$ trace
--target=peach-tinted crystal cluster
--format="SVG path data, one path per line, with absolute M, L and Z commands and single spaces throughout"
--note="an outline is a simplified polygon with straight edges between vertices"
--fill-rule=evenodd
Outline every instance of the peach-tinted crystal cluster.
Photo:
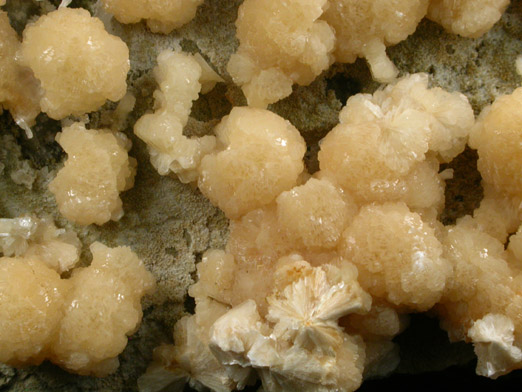
M 304 167 L 302 159 L 306 150 L 306 145 L 298 130 L 286 120 L 267 110 L 247 107 L 233 108 L 230 114 L 222 119 L 215 129 L 215 136 L 189 137 L 183 135 L 183 129 L 189 118 L 192 102 L 196 100 L 200 91 L 209 91 L 215 83 L 221 80 L 200 57 L 165 50 L 158 57 L 158 66 L 154 69 L 159 88 L 155 93 L 158 110 L 140 118 L 134 128 L 135 134 L 147 143 L 153 165 L 162 176 L 172 171 L 184 182 L 197 182 L 201 191 L 230 217 L 240 217 L 246 212 L 270 203 L 283 191 L 290 189 L 296 184 Z
M 334 61 L 332 53 L 335 41 L 335 32 L 326 22 L 319 19 L 328 5 L 328 0 L 275 1 L 271 0 L 245 0 L 239 8 L 236 24 L 238 39 L 240 43 L 239 49 L 231 58 L 227 68 L 235 83 L 241 85 L 250 106 L 264 107 L 291 94 L 294 82 L 305 86 L 310 83 Z
M 304 167 L 302 159 L 306 150 L 306 145 L 298 130 L 286 120 L 264 109 L 235 107 L 216 127 L 217 144 L 216 151 L 206 155 L 202 160 L 199 170 L 198 186 L 202 192 L 230 218 L 239 218 L 247 212 L 270 203 L 283 191 L 290 189 L 295 185 Z
M 479 37 L 485 33 L 498 21 L 509 4 L 509 0 L 430 0 L 430 5 L 428 11 L 427 17 L 432 20 L 440 24 L 449 32 L 466 37 L 475 38 Z
M 234 82 L 242 88 L 249 106 L 233 108 L 215 127 L 213 136 L 189 137 L 183 134 L 194 101 L 222 80 L 201 57 L 168 50 L 158 55 L 154 112 L 143 115 L 134 126 L 134 133 L 147 144 L 152 164 L 162 176 L 173 172 L 183 183 L 196 183 L 201 192 L 230 219 L 230 236 L 225 250 L 207 250 L 197 268 L 198 280 L 188 292 L 196 300 L 195 314 L 181 318 L 174 328 L 175 345 L 164 345 L 155 350 L 156 361 L 139 381 L 139 390 L 154 392 L 168 387 L 180 390 L 186 382 L 198 390 L 231 391 L 261 381 L 264 391 L 356 391 L 364 377 L 387 375 L 398 364 L 398 350 L 392 339 L 406 327 L 408 313 L 433 310 L 452 339 L 473 342 L 478 359 L 477 373 L 494 378 L 522 366 L 522 88 L 498 99 L 476 120 L 466 96 L 430 87 L 427 74 L 414 74 L 397 79 L 398 71 L 386 55 L 386 47 L 404 40 L 426 15 L 449 31 L 468 37 L 482 36 L 500 17 L 509 0 L 245 0 L 239 8 L 236 23 L 239 46 L 226 67 Z M 93 258 L 89 267 L 73 269 L 79 260 L 81 243 L 75 233 L 56 227 L 50 218 L 24 217 L 0 221 L 0 362 L 15 366 L 38 364 L 47 359 L 77 374 L 103 376 L 116 370 L 119 355 L 142 318 L 140 299 L 154 288 L 153 278 L 129 247 L 109 248 L 95 241 L 90 248 Z M 21 44 L 5 13 L 0 11 L 0 103 L 28 133 L 40 109 L 54 120 L 98 110 L 107 100 L 118 101 L 126 94 L 126 77 L 130 68 L 128 47 L 122 40 L 107 33 L 102 22 L 85 10 L 61 7 L 27 25 Z M 119 193 L 132 187 L 137 163 L 127 155 L 131 145 L 125 134 L 104 129 L 87 129 L 81 121 L 65 127 L 55 138 L 69 156 L 49 187 L 63 216 L 81 225 L 117 220 L 124 214 Z M 264 108 L 291 94 L 293 84 L 308 85 L 334 62 L 353 62 L 360 56 L 367 60 L 375 80 L 391 83 L 373 93 L 351 96 L 339 115 L 339 123 L 320 142 L 318 173 L 307 173 L 303 161 L 307 145 L 292 123 Z M 463 151 L 469 138 L 469 145 L 478 151 L 478 168 L 483 178 L 484 198 L 474 213 L 445 228 L 437 217 L 444 207 L 444 182 L 452 173 L 439 168 Z M 145 21 L 152 32 L 168 33 L 191 20 L 202 0 L 102 0 L 103 8 L 123 23 Z M 117 129 L 135 103 L 130 94 L 115 112 Z
M 43 95 L 40 101 L 41 110 L 54 119 L 61 119 L 69 115 L 79 116 L 99 109 L 108 100 L 119 101 L 126 93 L 126 77 L 130 68 L 128 47 L 121 39 L 108 33 L 100 19 L 91 17 L 89 11 L 82 9 L 70 9 L 62 7 L 38 19 L 35 23 L 28 25 L 24 31 L 21 49 L 21 63 L 30 68 L 41 84 Z
M 134 158 L 128 156 L 127 151 L 131 148 L 131 143 L 124 134 L 103 129 L 98 130 L 86 129 L 84 123 L 74 123 L 57 134 L 56 139 L 68 155 L 63 167 L 49 185 L 49 189 L 54 195 L 60 211 L 67 219 L 82 225 L 86 225 L 94 223 L 101 225 L 111 220 L 119 220 L 123 215 L 122 202 L 118 194 L 132 187 L 134 183 L 134 176 L 136 172 L 136 162 Z
M 448 287 L 437 309 L 443 324 L 452 339 L 472 341 L 478 358 L 477 373 L 493 378 L 522 367 L 522 224 L 522 183 L 521 179 L 522 157 L 522 120 L 520 109 L 522 102 L 522 89 L 518 88 L 512 94 L 500 97 L 489 107 L 484 109 L 470 135 L 470 144 L 479 154 L 478 167 L 483 179 L 485 194 L 479 207 L 472 216 L 461 218 L 456 225 L 445 228 L 443 244 L 448 258 L 453 264 L 453 274 L 448 282 Z
M 93 261 L 89 267 L 75 269 L 70 278 L 64 279 L 44 262 L 38 253 L 27 252 L 21 257 L 0 257 L 0 355 L 0 362 L 16 366 L 41 363 L 45 358 L 69 370 L 80 374 L 105 375 L 114 371 L 118 366 L 118 354 L 122 352 L 127 342 L 127 336 L 135 331 L 141 320 L 142 315 L 140 301 L 143 295 L 151 292 L 154 286 L 154 280 L 137 256 L 127 247 L 108 248 L 100 243 L 93 243 L 90 248 L 93 255 Z
M 250 106 L 265 107 L 291 94 L 293 84 L 308 85 L 333 62 L 352 63 L 359 57 L 367 59 L 374 78 L 381 82 L 391 82 L 397 77 L 398 71 L 386 54 L 386 47 L 399 43 L 415 31 L 418 24 L 426 15 L 443 26 L 449 31 L 468 37 L 478 37 L 490 29 L 500 18 L 510 0 L 395 0 L 391 2 L 386 0 L 245 0 L 239 8 L 236 24 L 239 49 L 231 57 L 227 68 L 235 83 L 241 86 Z
M 428 88 L 428 76 L 424 74 L 414 74 L 372 94 L 360 94 L 350 97 L 340 114 L 340 123 L 321 142 L 319 157 L 321 171 L 344 188 L 360 203 L 394 201 L 402 201 L 412 208 L 419 211 L 433 209 L 438 210 L 442 209 L 444 184 L 439 174 L 439 162 L 447 162 L 464 150 L 469 130 L 474 123 L 473 112 L 465 96 L 459 93 L 450 93 L 438 88 Z
M 190 138 L 183 135 L 183 129 L 188 121 L 193 101 L 197 99 L 200 91 L 206 92 L 212 89 L 221 78 L 207 65 L 202 57 L 166 50 L 158 55 L 158 65 L 154 70 L 155 77 L 159 87 L 154 94 L 157 108 L 154 113 L 145 114 L 136 123 L 134 127 L 135 134 L 147 144 L 151 158 L 151 163 L 162 176 L 171 172 L 176 173 L 182 182 L 190 182 L 197 179 L 198 169 L 202 156 L 214 149 L 216 141 L 214 136 L 207 136 Z
M 414 32 L 418 24 L 426 14 L 429 0 L 403 0 L 390 2 L 386 0 L 330 0 L 330 6 L 326 11 L 323 18 L 336 31 L 336 46 L 334 54 L 337 61 L 345 63 L 352 63 L 359 57 L 366 58 L 375 79 L 384 82 L 393 80 L 397 75 L 397 70 L 393 64 L 388 58 L 385 51 L 386 46 L 394 45 L 405 39 Z
M 167 34 L 192 20 L 196 14 L 197 8 L 204 0 L 102 0 L 103 7 L 109 13 L 114 15 L 119 22 L 124 23 L 136 23 L 143 19 L 147 21 L 147 25 L 152 32 Z
M 455 263 L 445 247 L 446 233 L 437 216 L 444 204 L 444 174 L 439 173 L 439 163 L 450 161 L 463 150 L 475 121 L 471 107 L 464 95 L 428 87 L 428 75 L 413 74 L 375 92 L 351 97 L 340 114 L 340 123 L 321 141 L 319 155 L 320 171 L 311 176 L 303 170 L 304 144 L 294 129 L 282 119 L 261 109 L 235 108 L 217 127 L 217 151 L 202 158 L 198 186 L 230 219 L 230 236 L 225 250 L 208 250 L 198 268 L 198 281 L 188 292 L 196 300 L 196 314 L 177 324 L 174 348 L 163 347 L 161 359 L 141 381 L 142 390 L 147 391 L 154 375 L 170 370 L 169 384 L 188 380 L 193 386 L 228 391 L 260 378 L 265 391 L 303 390 L 352 391 L 358 388 L 364 376 L 388 374 L 397 364 L 397 350 L 391 339 L 404 328 L 406 313 L 424 311 L 446 300 L 453 284 Z M 205 361 L 215 377 L 209 380 L 200 362 Z M 182 353 L 190 352 L 193 359 L 182 364 Z M 197 324 L 197 334 L 180 325 Z

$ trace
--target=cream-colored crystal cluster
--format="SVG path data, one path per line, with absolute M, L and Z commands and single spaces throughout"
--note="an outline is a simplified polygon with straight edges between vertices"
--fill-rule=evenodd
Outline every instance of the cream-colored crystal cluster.
M 304 85 L 309 84 L 334 61 L 332 54 L 335 42 L 335 32 L 325 21 L 319 20 L 328 4 L 328 0 L 281 1 L 264 0 L 245 0 L 239 8 L 236 24 L 238 39 L 240 43 L 238 51 L 231 57 L 227 68 L 235 83 L 242 87 L 250 106 L 264 107 L 291 94 L 293 83 Z
M 74 123 L 57 134 L 56 140 L 63 148 L 68 155 L 63 167 L 49 185 L 49 190 L 54 194 L 59 210 L 66 218 L 81 225 L 96 224 L 101 225 L 111 220 L 119 220 L 123 214 L 122 203 L 119 193 L 133 187 L 136 170 L 136 160 L 127 154 L 132 144 L 123 133 L 115 133 L 105 129 L 86 129 L 84 123 Z
M 307 147 L 298 130 L 286 120 L 266 110 L 247 107 L 236 107 L 215 127 L 215 136 L 189 137 L 183 135 L 183 129 L 189 118 L 192 102 L 196 100 L 200 91 L 209 91 L 221 78 L 199 57 L 172 51 L 164 51 L 158 57 L 158 66 L 155 70 L 155 76 L 160 88 L 154 92 L 158 109 L 153 113 L 146 114 L 137 121 L 134 131 L 148 146 L 153 166 L 162 174 L 175 173 L 182 182 L 197 182 L 201 191 L 230 217 L 238 218 L 246 212 L 270 203 L 283 191 L 295 185 L 304 167 L 302 160 Z
M 91 16 L 87 10 L 62 8 L 40 17 L 35 23 L 28 25 L 24 31 L 20 55 L 20 62 L 31 69 L 41 84 L 43 95 L 40 101 L 41 110 L 53 119 L 61 119 L 69 115 L 79 116 L 99 109 L 107 100 L 118 101 L 126 94 L 126 77 L 130 68 L 128 47 L 121 39 L 108 33 L 100 20 Z
M 100 243 L 93 243 L 90 248 L 94 259 L 89 267 L 74 269 L 70 278 L 66 279 L 60 277 L 59 273 L 62 268 L 63 256 L 57 252 L 59 247 L 67 252 L 70 246 L 77 247 L 77 243 L 71 244 L 71 238 L 78 241 L 75 237 L 63 238 L 68 233 L 58 233 L 52 222 L 40 221 L 25 217 L 16 220 L 1 220 L 2 235 L 6 233 L 19 243 L 14 257 L 6 257 L 6 247 L 2 244 L 4 256 L 0 258 L 0 356 L 0 362 L 16 366 L 38 364 L 47 359 L 69 370 L 80 374 L 102 376 L 113 372 L 119 365 L 117 355 L 122 352 L 127 342 L 127 336 L 135 331 L 141 320 L 142 315 L 140 301 L 143 295 L 151 292 L 154 287 L 154 279 L 134 253 L 127 247 L 108 248 Z M 20 243 L 24 235 L 28 247 L 24 252 Z M 62 257 L 53 260 L 53 254 Z
M 198 187 L 213 203 L 221 208 L 229 218 L 239 218 L 247 212 L 271 203 L 282 191 L 291 189 L 296 183 L 304 167 L 302 159 L 306 150 L 306 145 L 298 130 L 286 120 L 275 114 L 263 109 L 237 107 L 232 109 L 231 113 L 223 118 L 216 128 L 217 144 L 216 151 L 206 155 L 202 160 L 199 170 Z
M 140 382 L 142 391 L 159 390 L 149 386 L 156 376 L 164 385 L 188 381 L 196 388 L 205 387 L 220 391 L 239 389 L 259 377 L 265 391 L 309 390 L 354 391 L 366 376 L 387 374 L 398 364 L 397 349 L 391 339 L 404 329 L 407 314 L 437 308 L 445 325 L 455 337 L 458 327 L 466 333 L 474 320 L 478 324 L 468 337 L 476 342 L 481 364 L 487 362 L 491 353 L 484 333 L 490 322 L 499 326 L 498 336 L 490 338 L 493 346 L 501 341 L 515 358 L 507 371 L 522 364 L 517 349 L 510 346 L 515 340 L 502 303 L 485 287 L 498 288 L 502 279 L 511 280 L 493 263 L 465 272 L 475 249 L 456 257 L 458 246 L 473 246 L 459 227 L 447 229 L 436 219 L 444 204 L 444 179 L 452 174 L 440 171 L 440 164 L 449 162 L 464 149 L 472 128 L 475 136 L 484 120 L 475 125 L 473 110 L 464 95 L 429 87 L 426 74 L 413 74 L 370 94 L 358 94 L 350 98 L 340 114 L 340 123 L 320 142 L 319 171 L 312 176 L 303 169 L 304 142 L 288 123 L 263 109 L 236 108 L 216 127 L 217 149 L 202 158 L 198 185 L 203 193 L 230 218 L 230 236 L 225 250 L 209 250 L 198 266 L 198 281 L 188 292 L 196 300 L 196 314 L 180 321 L 175 332 L 175 346 L 158 349 L 158 361 Z M 459 296 L 470 294 L 464 300 L 484 306 L 486 302 L 476 291 L 465 290 L 464 278 L 483 286 L 485 298 L 499 306 L 480 314 L 459 304 Z M 516 161 L 518 139 L 513 139 L 513 157 L 502 155 L 502 159 Z M 481 319 L 490 313 L 503 315 L 493 320 Z M 497 257 L 492 250 L 483 257 Z M 495 250 L 504 252 L 501 242 Z
M 439 174 L 439 162 L 448 162 L 464 150 L 469 130 L 474 123 L 473 112 L 465 96 L 459 93 L 450 93 L 438 88 L 428 88 L 428 76 L 424 74 L 414 74 L 371 95 L 361 94 L 350 97 L 340 114 L 340 123 L 321 142 L 319 157 L 321 172 L 333 179 L 360 202 L 402 201 L 411 208 L 420 211 L 443 208 L 444 183 Z
M 21 44 L 16 33 L 9 24 L 7 13 L 0 11 L 0 34 L 2 38 L 0 45 L 0 109 L 4 108 L 9 110 L 17 124 L 26 131 L 28 137 L 32 137 L 32 132 L 30 127 L 34 125 L 36 116 L 42 111 L 53 119 L 62 119 L 70 115 L 79 116 L 99 109 L 107 100 L 118 101 L 126 94 L 126 77 L 130 68 L 128 47 L 119 37 L 108 34 L 101 20 L 91 17 L 87 10 L 62 7 L 43 16 L 26 26 Z
M 479 207 L 472 216 L 461 218 L 456 225 L 445 228 L 443 244 L 448 258 L 452 263 L 454 272 L 448 282 L 448 289 L 437 307 L 443 325 L 453 340 L 465 340 L 473 342 L 478 359 L 477 373 L 493 378 L 522 367 L 522 174 L 522 114 L 519 109 L 522 102 L 522 88 L 518 88 L 512 94 L 500 97 L 489 107 L 485 108 L 471 132 L 469 144 L 479 152 L 478 168 L 482 176 L 485 195 Z
M 367 59 L 374 78 L 381 82 L 391 82 L 397 77 L 398 71 L 386 54 L 386 47 L 401 42 L 415 31 L 418 24 L 426 15 L 449 31 L 467 37 L 478 37 L 490 29 L 500 18 L 510 0 L 397 0 L 392 2 L 385 0 L 245 0 L 239 8 L 236 24 L 239 47 L 236 53 L 231 57 L 227 68 L 235 83 L 241 86 L 250 106 L 264 107 L 290 95 L 293 84 L 308 85 L 333 62 L 352 63 L 359 57 Z
M 334 54 L 337 61 L 345 63 L 352 63 L 359 57 L 367 59 L 372 73 L 375 79 L 382 82 L 389 82 L 397 76 L 398 71 L 386 54 L 386 46 L 394 45 L 405 39 L 414 32 L 418 24 L 426 14 L 429 0 L 403 0 L 391 2 L 384 0 L 330 0 L 330 6 L 326 11 L 323 17 L 335 30 L 337 39 Z
M 197 170 L 203 155 L 213 150 L 216 144 L 215 136 L 207 136 L 190 138 L 182 134 L 188 121 L 193 101 L 197 99 L 200 91 L 207 92 L 213 88 L 221 79 L 206 63 L 202 57 L 167 50 L 158 55 L 158 65 L 154 70 L 155 77 L 159 87 L 154 94 L 157 109 L 152 113 L 146 114 L 138 120 L 134 127 L 135 134 L 147 144 L 151 158 L 151 163 L 162 176 L 171 172 L 176 173 L 182 182 L 190 182 L 197 179 Z
M 245 0 L 239 8 L 236 24 L 239 46 L 226 67 L 234 82 L 241 86 L 250 106 L 234 107 L 214 128 L 214 135 L 191 137 L 184 135 L 194 100 L 224 80 L 200 56 L 167 50 L 158 55 L 154 112 L 143 115 L 134 126 L 134 133 L 147 144 L 152 164 L 161 175 L 174 174 L 184 183 L 192 183 L 230 219 L 230 235 L 225 250 L 209 249 L 197 267 L 198 280 L 188 292 L 196 300 L 195 314 L 181 318 L 174 327 L 174 345 L 163 345 L 155 351 L 156 360 L 139 382 L 140 390 L 153 392 L 168 388 L 181 389 L 186 382 L 198 390 L 231 391 L 261 381 L 264 391 L 355 391 L 365 377 L 387 375 L 398 364 L 398 350 L 392 339 L 406 327 L 408 313 L 433 310 L 452 339 L 473 342 L 478 359 L 477 373 L 494 378 L 522 365 L 522 88 L 498 99 L 476 119 L 465 95 L 429 86 L 428 75 L 420 73 L 397 78 L 398 71 L 386 55 L 386 47 L 405 40 L 425 15 L 451 32 L 470 37 L 480 36 L 499 19 L 509 0 Z M 96 241 L 90 247 L 93 258 L 89 267 L 77 268 L 81 245 L 75 233 L 57 228 L 50 218 L 23 217 L 0 221 L 0 362 L 15 366 L 38 364 L 47 359 L 77 374 L 103 376 L 117 370 L 119 355 L 142 318 L 140 299 L 154 288 L 153 278 L 129 247 L 109 248 Z M 107 33 L 102 22 L 83 9 L 68 9 L 65 3 L 27 26 L 21 44 L 5 13 L 0 11 L 0 103 L 28 133 L 40 109 L 53 119 L 84 115 L 101 107 L 108 100 L 117 101 L 126 95 L 126 77 L 130 67 L 128 47 L 122 40 Z M 131 145 L 125 134 L 107 129 L 87 129 L 83 122 L 74 122 L 55 137 L 69 156 L 49 187 L 63 216 L 79 225 L 99 224 L 122 218 L 121 192 L 132 187 L 137 163 L 127 155 Z M 320 141 L 319 172 L 307 173 L 303 160 L 308 145 L 291 123 L 265 107 L 291 94 L 293 84 L 308 85 L 334 62 L 353 62 L 360 56 L 367 60 L 375 80 L 391 83 L 372 94 L 352 95 L 339 115 L 339 123 Z M 444 207 L 444 185 L 453 172 L 440 169 L 463 151 L 467 143 L 478 152 L 478 168 L 483 178 L 484 198 L 474 213 L 445 228 L 437 217 Z M 144 20 L 153 32 L 167 33 L 191 20 L 202 0 L 102 0 L 103 8 L 124 24 Z M 135 102 L 130 93 L 115 110 L 113 128 L 119 129 Z
M 509 4 L 509 0 L 430 0 L 430 5 L 428 11 L 427 17 L 432 20 L 440 24 L 449 32 L 466 37 L 475 38 L 479 37 L 485 33 L 498 21 Z
M 167 34 L 192 20 L 196 14 L 197 8 L 204 0 L 102 0 L 103 7 L 109 13 L 115 16 L 118 21 L 122 23 L 136 23 L 145 18 L 148 28 L 153 32 Z

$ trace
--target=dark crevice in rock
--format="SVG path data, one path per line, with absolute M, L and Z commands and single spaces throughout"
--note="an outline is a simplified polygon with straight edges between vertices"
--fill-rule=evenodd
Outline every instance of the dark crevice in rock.
M 477 162 L 478 156 L 476 151 L 467 147 L 464 152 L 457 156 L 451 163 L 447 164 L 441 165 L 441 171 L 449 168 L 454 170 L 454 174 L 452 179 L 446 181 L 445 198 L 445 208 L 440 217 L 440 219 L 444 225 L 450 225 L 455 224 L 456 220 L 461 217 L 472 213 L 479 206 L 483 196 L 483 190 L 481 184 L 481 176 L 477 169 Z
M 341 102 L 342 105 L 345 105 L 349 97 L 358 93 L 361 92 L 362 86 L 360 81 L 344 73 L 338 73 L 333 76 L 327 79 L 326 80 L 328 90 L 333 90 L 337 99 Z

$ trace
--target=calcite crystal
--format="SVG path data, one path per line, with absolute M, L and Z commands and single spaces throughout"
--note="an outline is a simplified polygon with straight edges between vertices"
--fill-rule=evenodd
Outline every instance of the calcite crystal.
M 65 128 L 57 135 L 56 139 L 68 154 L 68 158 L 63 167 L 49 185 L 49 189 L 55 196 L 60 212 L 69 219 L 82 225 L 86 225 L 94 223 L 101 225 L 111 220 L 119 220 L 123 214 L 122 203 L 118 193 L 133 187 L 136 168 L 136 162 L 134 158 L 128 156 L 127 152 L 132 145 L 123 133 L 113 133 L 109 130 L 100 130 L 86 129 L 84 123 L 75 123 Z
M 505 374 L 518 367 L 522 359 L 522 350 L 518 347 L 514 345 L 514 328 L 513 321 L 506 316 L 495 314 L 488 314 L 480 320 L 477 320 L 469 330 L 468 335 L 475 344 L 475 351 L 478 357 L 477 374 L 492 378 L 496 378 L 501 375 Z
M 60 275 L 40 260 L 37 254 L 27 254 L 22 258 L 0 257 L 0 324 L 2 331 L 0 338 L 0 361 L 16 366 L 41 363 L 44 359 L 48 359 L 74 372 L 101 376 L 113 372 L 119 365 L 117 356 L 126 346 L 127 338 L 138 326 L 142 317 L 140 300 L 144 294 L 151 292 L 154 287 L 154 280 L 137 256 L 128 247 L 109 248 L 99 243 L 93 243 L 90 248 L 94 259 L 89 267 L 75 269 L 70 279 L 61 279 Z
M 103 7 L 108 13 L 113 14 L 118 21 L 122 23 L 136 23 L 143 19 L 146 20 L 148 26 L 152 32 L 167 34 L 187 23 L 196 16 L 197 7 L 204 1 L 202 0 L 123 0 L 102 0 Z
M 118 101 L 124 96 L 127 88 L 126 81 L 127 74 L 130 68 L 128 47 L 121 39 L 108 33 L 100 20 L 91 16 L 87 10 L 62 8 L 41 17 L 34 23 L 25 28 L 21 50 L 21 63 L 30 68 L 41 84 L 43 95 L 40 101 L 41 109 L 52 118 L 61 119 L 69 115 L 79 116 L 99 109 L 107 100 Z

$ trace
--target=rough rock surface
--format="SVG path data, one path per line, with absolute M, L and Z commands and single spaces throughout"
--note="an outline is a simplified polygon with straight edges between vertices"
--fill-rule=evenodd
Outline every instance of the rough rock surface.
M 131 55 L 130 90 L 138 99 L 124 131 L 134 144 L 129 154 L 139 160 L 135 188 L 122 194 L 124 217 L 118 222 L 111 222 L 102 226 L 74 227 L 59 215 L 53 196 L 47 190 L 47 185 L 62 164 L 64 153 L 53 139 L 61 124 L 42 115 L 38 117 L 33 139 L 28 140 L 5 111 L 0 117 L 0 217 L 12 218 L 25 213 L 51 214 L 59 225 L 75 229 L 84 245 L 83 256 L 88 259 L 88 244 L 100 239 L 108 246 L 129 245 L 145 262 L 158 281 L 158 291 L 144 301 L 144 319 L 140 329 L 130 339 L 128 346 L 120 357 L 121 366 L 115 374 L 102 379 L 72 375 L 47 363 L 39 367 L 19 370 L 0 365 L 0 391 L 79 391 L 88 390 L 137 391 L 136 381 L 152 358 L 152 349 L 159 344 L 171 341 L 173 323 L 193 308 L 185 293 L 195 277 L 195 264 L 207 248 L 223 248 L 228 232 L 228 223 L 223 214 L 196 190 L 172 177 L 159 175 L 150 164 L 145 145 L 132 133 L 132 125 L 153 104 L 152 92 L 156 87 L 151 73 L 157 54 L 164 48 L 180 47 L 189 52 L 199 52 L 226 81 L 195 102 L 187 133 L 197 135 L 209 134 L 213 125 L 235 105 L 246 104 L 239 88 L 233 85 L 225 69 L 229 57 L 237 47 L 234 22 L 240 0 L 205 0 L 193 21 L 167 36 L 150 33 L 144 24 L 122 25 L 101 13 L 101 7 L 91 0 L 73 0 L 71 7 L 83 6 L 102 18 L 111 33 L 120 36 L 129 46 Z M 500 94 L 509 93 L 522 82 L 515 69 L 515 59 L 522 51 L 522 1 L 515 0 L 499 23 L 481 39 L 467 39 L 446 33 L 440 26 L 424 19 L 415 34 L 397 46 L 388 49 L 388 53 L 401 72 L 430 72 L 434 84 L 449 90 L 459 90 L 469 98 L 476 113 Z M 378 88 L 363 60 L 350 65 L 334 65 L 308 87 L 294 86 L 293 95 L 268 108 L 289 120 L 298 128 L 309 145 L 306 160 L 309 171 L 317 170 L 317 142 L 337 123 L 338 113 L 348 96 L 358 92 L 371 92 Z M 476 170 L 476 154 L 469 149 L 448 166 L 455 168 L 455 176 L 446 189 L 446 209 L 441 217 L 444 223 L 453 223 L 456 218 L 472 211 L 481 199 L 480 176 Z M 404 343 L 402 371 L 438 370 L 443 367 L 470 360 L 470 347 L 460 344 L 459 351 L 442 339 L 437 349 L 445 353 L 432 356 L 436 362 L 415 360 L 414 348 L 422 345 Z M 52 10 L 60 1 L 40 1 L 8 0 L 6 7 L 19 33 L 31 16 Z M 107 114 L 116 106 L 108 103 L 101 111 L 90 116 L 90 126 L 95 127 L 109 126 Z

